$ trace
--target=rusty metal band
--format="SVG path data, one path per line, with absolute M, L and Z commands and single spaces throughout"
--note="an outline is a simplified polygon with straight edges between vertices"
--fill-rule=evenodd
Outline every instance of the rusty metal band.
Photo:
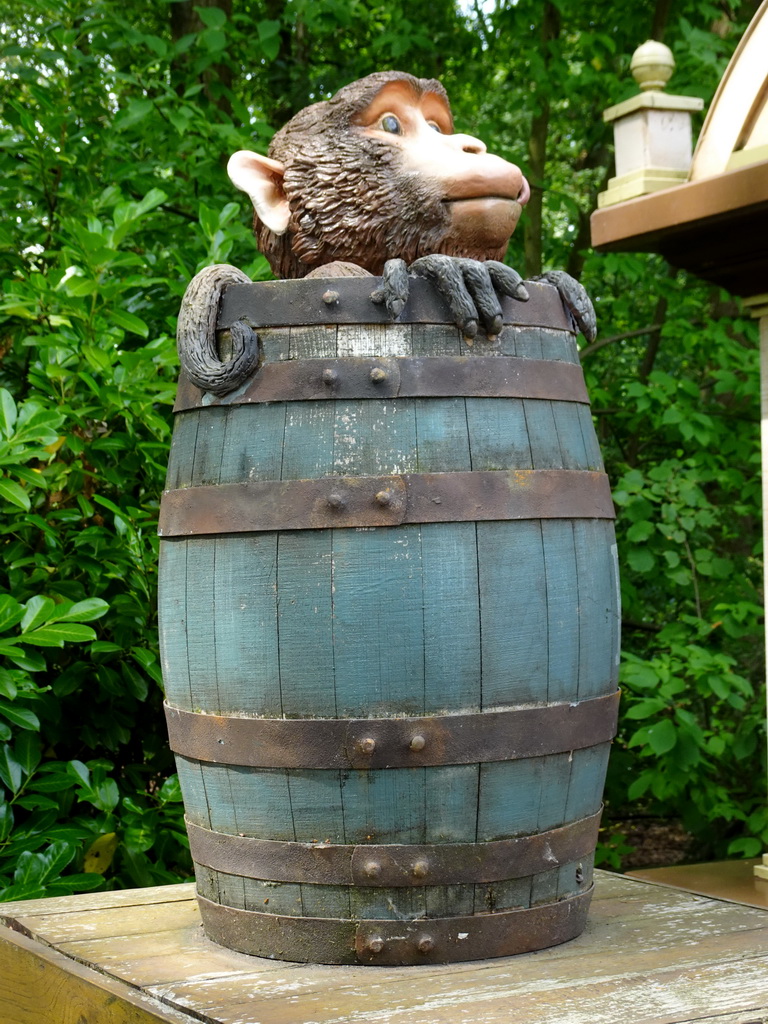
M 393 966 L 449 963 L 515 955 L 559 944 L 574 938 L 584 930 L 594 885 L 584 891 L 564 900 L 530 908 L 464 916 L 405 921 L 397 920 L 350 920 L 282 916 L 222 906 L 197 894 L 204 928 L 209 938 L 227 947 L 250 954 L 299 962 Z
M 486 842 L 419 845 L 345 845 L 273 841 L 221 833 L 186 822 L 192 856 L 195 863 L 231 875 L 279 882 L 371 887 L 412 887 L 496 882 L 525 877 L 579 860 L 595 851 L 602 810 L 591 816 L 539 834 Z
M 392 319 L 384 306 L 371 301 L 371 295 L 382 283 L 380 277 L 309 279 L 261 282 L 228 286 L 220 302 L 218 328 L 225 329 L 238 321 L 244 321 L 254 328 L 346 324 L 393 324 Z M 506 297 L 500 299 L 505 324 L 548 328 L 573 332 L 573 328 L 556 288 L 542 282 L 525 282 L 530 298 L 526 303 Z M 448 324 L 455 326 L 455 319 L 445 301 L 430 282 L 411 277 L 408 301 L 396 324 L 421 323 Z M 328 292 L 337 294 L 335 301 Z
M 338 770 L 449 765 L 512 760 L 568 752 L 610 741 L 616 733 L 619 691 L 605 696 L 580 701 L 483 713 L 411 718 L 334 719 L 273 719 L 219 716 L 185 711 L 165 704 L 165 711 L 171 748 L 178 754 L 204 762 L 252 767 Z
M 218 399 L 206 395 L 184 377 L 180 380 L 174 412 L 214 405 L 234 405 L 284 401 L 305 401 L 343 399 L 471 397 L 537 399 L 588 404 L 588 397 L 580 365 L 561 361 L 525 359 L 511 356 L 438 356 L 432 357 L 353 358 L 285 360 L 267 363 L 239 390 Z
M 161 537 L 252 532 L 384 526 L 424 523 L 564 518 L 611 519 L 615 517 L 608 478 L 602 471 L 550 470 L 479 471 L 363 477 L 330 476 L 307 480 L 275 480 L 199 486 L 166 491 L 162 495 L 158 532 Z

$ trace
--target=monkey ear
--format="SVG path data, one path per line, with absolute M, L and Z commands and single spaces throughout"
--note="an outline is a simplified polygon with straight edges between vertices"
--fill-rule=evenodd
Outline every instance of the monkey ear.
M 258 217 L 267 228 L 276 234 L 281 235 L 287 230 L 290 214 L 288 201 L 283 188 L 284 164 L 251 151 L 238 151 L 229 158 L 227 169 L 228 175 L 235 186 L 249 195 Z

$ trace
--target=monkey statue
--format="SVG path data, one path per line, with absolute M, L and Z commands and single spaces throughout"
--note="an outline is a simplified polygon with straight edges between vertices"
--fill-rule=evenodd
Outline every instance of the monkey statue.
M 502 327 L 501 294 L 527 301 L 528 294 L 519 274 L 501 262 L 531 190 L 518 167 L 488 152 L 483 141 L 455 132 L 446 89 L 436 80 L 419 79 L 402 72 L 377 72 L 346 86 L 329 99 L 300 110 L 273 138 L 268 156 L 241 150 L 230 158 L 227 171 L 234 185 L 249 195 L 254 208 L 254 234 L 274 273 L 281 278 L 360 276 L 382 275 L 382 285 L 372 293 L 372 301 L 384 303 L 393 319 L 400 314 L 408 298 L 409 274 L 428 278 L 440 290 L 465 338 L 474 338 L 480 322 L 492 340 Z M 214 341 L 218 300 L 227 284 L 249 282 L 245 274 L 226 264 L 203 269 L 186 290 L 179 317 L 178 340 L 182 364 L 194 385 L 221 395 L 239 386 L 257 367 L 258 341 L 245 323 L 232 327 L 232 359 L 220 362 Z M 596 334 L 594 309 L 582 286 L 564 272 L 551 272 L 541 277 L 557 288 L 575 324 L 590 341 Z

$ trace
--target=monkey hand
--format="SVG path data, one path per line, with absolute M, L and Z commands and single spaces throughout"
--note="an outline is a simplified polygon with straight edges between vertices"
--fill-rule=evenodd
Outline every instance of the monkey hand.
M 529 297 L 519 274 L 511 268 L 497 261 L 480 261 L 443 255 L 429 255 L 415 260 L 409 267 L 400 259 L 390 260 L 384 265 L 381 288 L 371 295 L 374 302 L 383 302 L 393 319 L 399 315 L 408 299 L 410 274 L 425 278 L 433 283 L 448 305 L 455 323 L 467 339 L 475 338 L 480 322 L 485 328 L 489 339 L 494 340 L 504 324 L 499 296 L 509 296 L 525 302 Z
M 448 304 L 457 325 L 467 338 L 475 338 L 479 322 L 483 323 L 489 338 L 493 339 L 502 328 L 502 313 L 498 295 L 506 295 L 524 302 L 530 297 L 519 275 L 511 268 L 497 261 L 478 261 L 441 255 L 431 255 L 416 260 L 409 268 L 400 258 L 388 261 L 383 269 L 382 287 L 371 297 L 378 302 L 383 302 L 393 319 L 399 315 L 407 302 L 409 291 L 409 272 L 432 281 Z M 533 279 L 550 284 L 555 287 L 575 327 L 590 342 L 596 338 L 596 317 L 592 302 L 581 284 L 564 271 L 550 271 Z
M 588 342 L 594 341 L 597 333 L 596 315 L 593 304 L 583 286 L 575 279 L 563 271 L 549 271 L 533 279 L 553 285 L 557 290 L 565 308 L 569 314 L 576 329 L 580 331 Z

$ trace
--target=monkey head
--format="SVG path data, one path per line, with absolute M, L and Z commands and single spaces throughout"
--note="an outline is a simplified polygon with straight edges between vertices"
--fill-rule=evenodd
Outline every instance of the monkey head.
M 330 100 L 319 102 L 299 112 L 273 137 L 268 158 L 246 150 L 233 154 L 227 170 L 235 186 L 250 195 L 255 211 L 254 224 L 258 245 L 279 278 L 298 278 L 331 261 L 346 261 L 379 275 L 387 259 L 400 258 L 409 263 L 422 256 L 436 253 L 482 260 L 501 260 L 531 190 L 518 167 L 488 152 L 484 143 L 472 136 L 455 133 L 447 94 L 440 83 L 397 72 L 374 73 L 341 89 Z

